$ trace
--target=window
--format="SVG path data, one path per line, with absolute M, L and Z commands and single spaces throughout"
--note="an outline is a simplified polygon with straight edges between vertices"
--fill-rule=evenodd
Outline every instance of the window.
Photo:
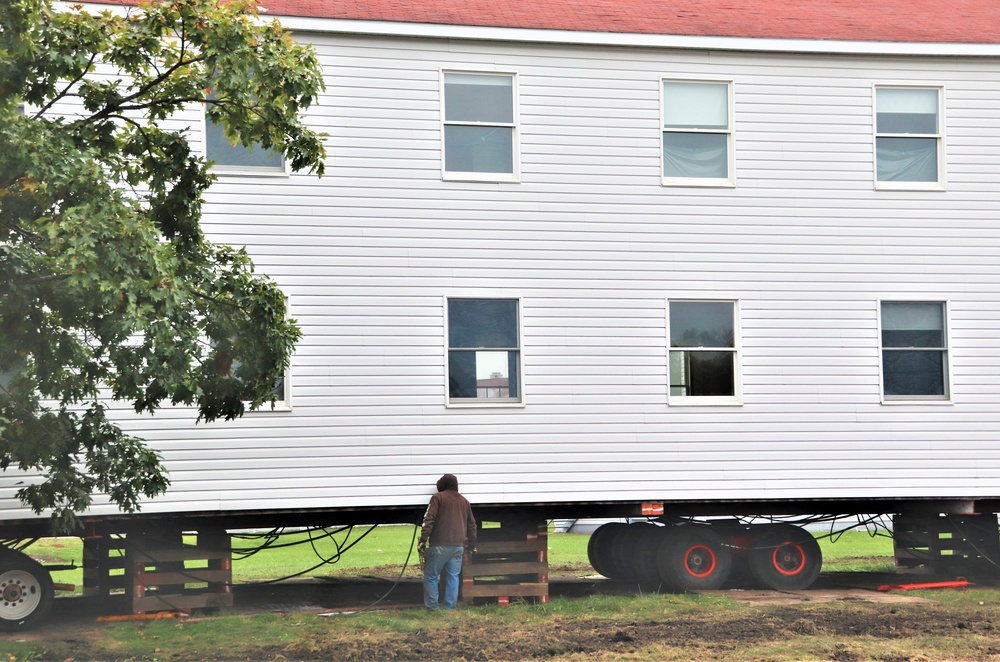
M 881 188 L 939 188 L 943 183 L 943 158 L 941 124 L 941 89 L 935 88 L 876 87 L 875 92 L 876 104 L 875 133 L 876 168 L 876 187 Z
M 249 410 L 249 403 L 244 403 L 248 406 L 246 412 L 291 411 L 290 368 L 286 368 L 284 372 L 277 380 L 274 387 L 270 392 L 276 396 L 273 405 L 266 403 L 256 410 Z M 235 374 L 241 364 L 239 360 L 234 360 L 230 367 L 229 377 L 236 378 Z
M 273 408 L 275 410 L 291 410 L 290 369 L 286 369 L 284 373 L 278 380 L 272 392 L 276 397 Z M 268 406 L 262 409 L 267 410 Z
M 517 175 L 516 141 L 515 80 L 512 74 L 447 73 L 443 73 L 444 100 L 444 159 L 443 170 L 446 178 L 492 181 L 516 181 Z
M 448 403 L 517 403 L 521 401 L 520 386 L 519 302 L 515 299 L 484 299 L 454 298 L 447 301 L 448 323 Z
M 948 400 L 950 396 L 946 305 L 942 302 L 923 302 L 919 301 L 899 302 L 882 301 L 880 307 L 881 350 L 883 399 L 887 401 L 910 400 Z
M 268 151 L 259 146 L 249 148 L 239 143 L 233 144 L 224 133 L 222 126 L 206 116 L 206 130 L 205 135 L 206 157 L 213 162 L 213 170 L 217 172 L 251 174 L 285 174 L 286 171 L 282 154 Z M 215 98 L 210 94 L 209 99 Z
M 730 301 L 671 301 L 668 308 L 670 345 L 668 366 L 671 404 L 739 404 L 740 398 L 737 313 L 737 303 Z
M 663 84 L 663 137 L 663 184 L 733 185 L 733 139 L 731 115 L 731 84 L 727 82 L 713 82 L 665 80 Z
M 270 392 L 275 398 L 274 404 L 266 403 L 256 410 L 250 410 L 248 401 L 244 403 L 247 407 L 246 412 L 291 411 L 292 406 L 291 395 L 291 366 L 288 366 L 276 380 Z M 239 379 L 236 374 L 243 363 L 240 359 L 232 358 L 224 368 L 226 378 Z M 286 295 L 285 299 L 286 311 L 288 310 L 289 300 Z

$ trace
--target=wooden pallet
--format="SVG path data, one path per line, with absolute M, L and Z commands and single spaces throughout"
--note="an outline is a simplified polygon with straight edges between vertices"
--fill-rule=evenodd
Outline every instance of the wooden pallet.
M 231 550 L 229 534 L 221 530 L 191 532 L 183 536 L 180 531 L 131 533 L 124 537 L 99 537 L 84 539 L 84 594 L 104 598 L 125 613 L 138 614 L 160 611 L 186 611 L 203 608 L 229 607 L 233 606 Z
M 548 543 L 547 524 L 543 522 L 526 526 L 519 522 L 481 530 L 476 554 L 466 555 L 463 561 L 462 598 L 466 603 L 484 599 L 495 599 L 498 604 L 504 605 L 509 604 L 511 598 L 526 598 L 545 603 L 549 602 L 548 585 Z
M 124 594 L 125 586 L 124 570 L 125 566 L 125 544 L 124 537 L 115 535 L 96 535 L 83 538 L 83 596 L 104 599 Z
M 915 574 L 956 574 L 964 576 L 974 576 L 997 577 L 1000 560 L 1000 536 L 998 532 L 997 516 L 993 514 L 967 515 L 904 514 L 893 517 L 894 554 L 897 572 Z

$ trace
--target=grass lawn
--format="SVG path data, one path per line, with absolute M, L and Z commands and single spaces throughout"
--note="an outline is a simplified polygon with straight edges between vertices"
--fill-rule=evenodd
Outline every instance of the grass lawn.
M 419 575 L 415 550 L 411 553 L 416 527 L 409 525 L 390 526 L 345 528 L 330 535 L 321 532 L 288 534 L 271 541 L 266 534 L 240 534 L 233 537 L 233 576 L 236 583 L 269 580 L 291 576 L 354 576 L 372 573 L 383 575 L 399 574 L 406 562 L 406 577 Z M 821 536 L 819 540 L 824 557 L 823 571 L 889 572 L 893 570 L 892 539 L 882 535 L 874 537 L 863 531 L 850 531 L 834 538 Z M 549 564 L 554 571 L 591 574 L 587 554 L 588 535 L 554 533 L 549 535 Z M 47 563 L 82 563 L 82 544 L 79 538 L 57 538 L 39 541 L 28 549 L 28 554 Z M 82 585 L 82 569 L 52 572 L 54 582 L 74 585 L 78 593 Z M 269 543 L 269 547 L 258 549 Z
M 946 659 L 960 661 L 995 659 L 1000 653 L 996 615 L 1000 606 L 1000 590 L 979 588 L 960 591 L 918 591 L 884 602 L 853 599 L 821 601 L 804 598 L 796 603 L 747 603 L 737 593 L 628 595 L 601 592 L 534 605 L 467 607 L 450 616 L 413 608 L 324 616 L 307 612 L 247 614 L 224 613 L 183 620 L 89 624 L 69 629 L 20 633 L 0 639 L 0 660 L 15 662 L 22 660 L 371 660 L 394 659 L 433 660 L 707 660 L 788 662 L 802 660 L 886 661 Z M 313 568 L 306 576 L 389 576 L 400 573 L 413 541 L 413 526 L 384 526 L 367 533 L 367 526 L 344 530 L 329 538 L 300 533 L 281 538 L 269 548 L 243 556 L 266 541 L 258 536 L 234 538 L 236 582 L 258 581 L 295 574 Z M 892 539 L 851 531 L 834 540 L 821 538 L 826 571 L 884 571 L 892 567 Z M 550 567 L 592 576 L 586 557 L 588 535 L 552 534 L 549 541 Z M 32 546 L 33 555 L 52 562 L 80 561 L 80 541 L 60 538 Z M 56 580 L 79 584 L 79 570 L 57 574 Z M 416 577 L 413 564 L 406 571 Z

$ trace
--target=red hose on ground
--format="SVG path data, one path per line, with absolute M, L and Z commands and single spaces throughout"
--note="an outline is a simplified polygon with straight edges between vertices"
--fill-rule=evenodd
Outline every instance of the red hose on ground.
M 951 588 L 962 588 L 975 585 L 963 578 L 959 578 L 953 581 L 918 583 L 894 585 L 885 585 L 879 586 L 877 590 L 882 591 L 898 590 L 902 591 L 928 589 Z

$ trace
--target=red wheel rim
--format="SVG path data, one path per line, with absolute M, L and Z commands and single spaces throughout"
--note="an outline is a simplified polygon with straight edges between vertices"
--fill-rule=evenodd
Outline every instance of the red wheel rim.
M 716 568 L 716 557 L 713 551 L 705 545 L 701 544 L 692 545 L 685 553 L 684 558 L 684 568 L 688 574 L 699 579 L 708 577 L 712 575 Z
M 775 547 L 772 556 L 772 565 L 777 572 L 785 576 L 794 576 L 800 573 L 805 569 L 807 562 L 807 555 L 804 549 L 798 544 L 786 542 Z

